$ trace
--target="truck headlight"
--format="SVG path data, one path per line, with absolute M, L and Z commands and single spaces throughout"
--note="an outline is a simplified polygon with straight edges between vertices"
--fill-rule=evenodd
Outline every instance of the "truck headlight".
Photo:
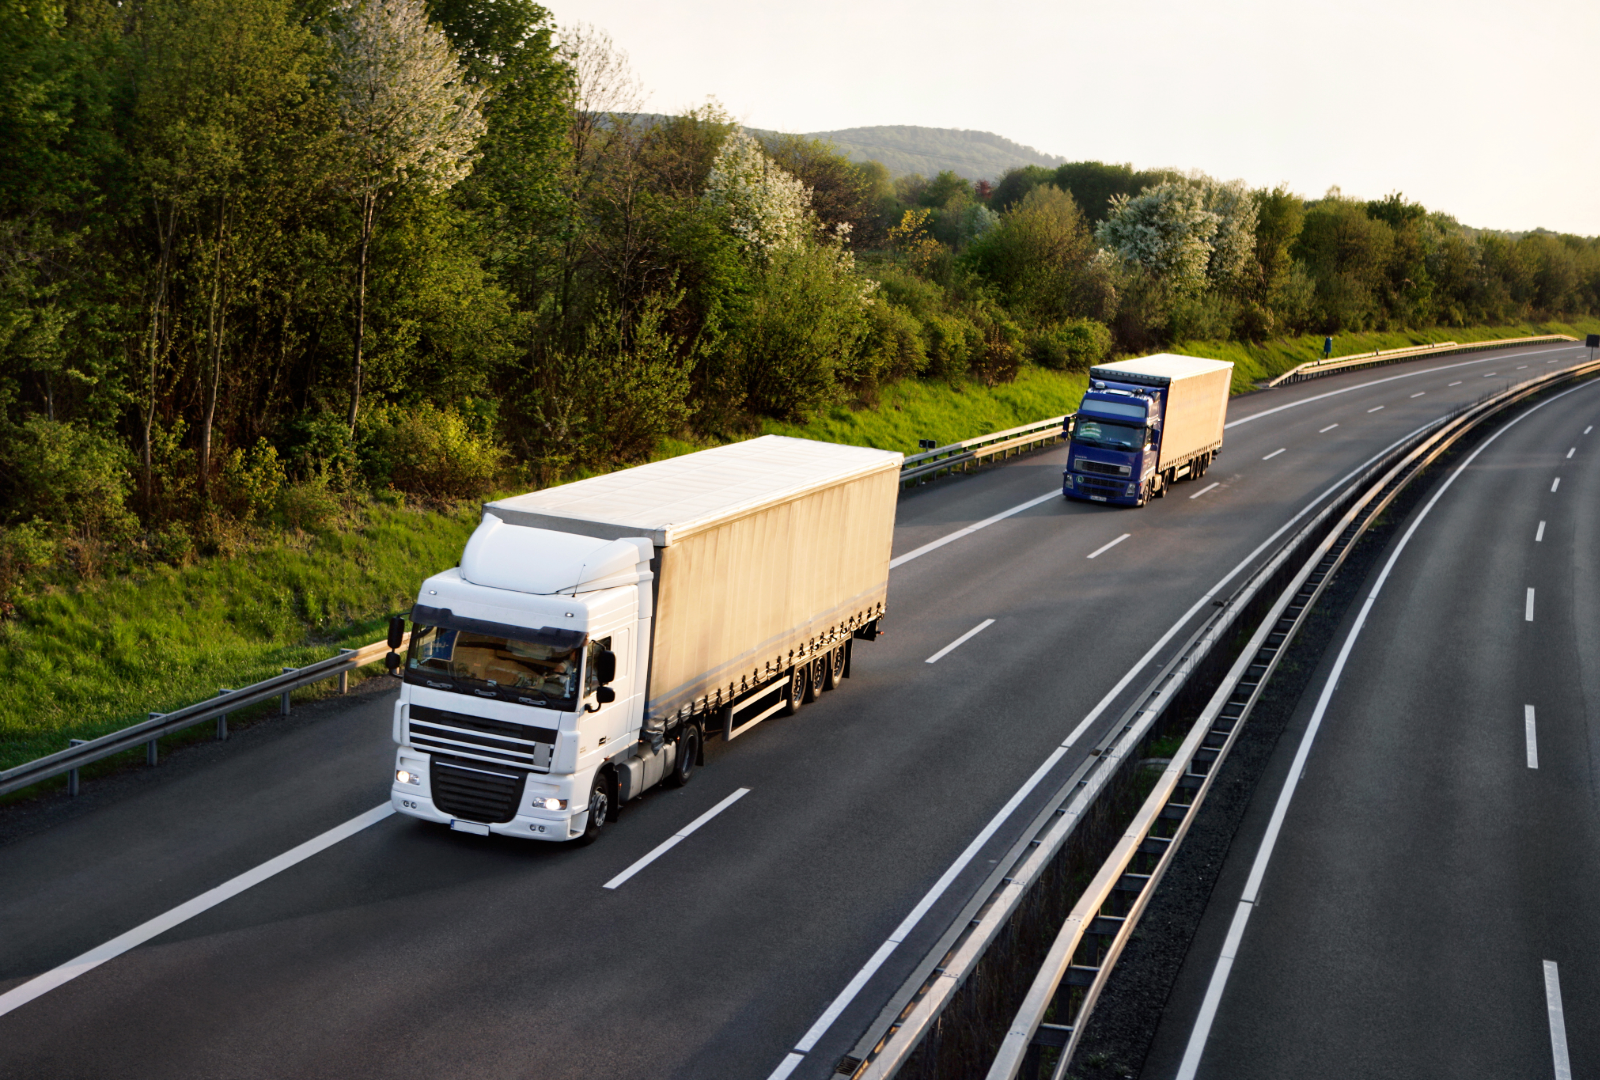
M 1133 496 L 1137 495 L 1138 485 L 1134 483 L 1130 483 L 1126 485 L 1125 495 L 1129 496 Z
M 565 810 L 568 805 L 568 800 L 551 797 L 536 797 L 531 802 L 532 808 L 553 811 Z
M 421 785 L 422 779 L 420 774 L 405 769 L 401 769 L 396 771 L 396 782 L 414 785 Z
M 1064 476 L 1064 486 L 1070 487 L 1073 486 L 1073 475 L 1067 472 Z

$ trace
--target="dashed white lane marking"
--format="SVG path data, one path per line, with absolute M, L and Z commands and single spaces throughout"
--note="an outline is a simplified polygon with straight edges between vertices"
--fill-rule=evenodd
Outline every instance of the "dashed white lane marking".
M 1553 493 L 1557 491 L 1559 486 L 1560 480 L 1559 476 L 1553 480 L 1550 490 Z
M 1529 587 L 1526 592 L 1525 611 L 1525 621 L 1532 622 L 1534 618 L 1535 588 Z
M 1383 410 L 1386 406 L 1381 405 L 1367 410 L 1368 414 Z
M 1537 542 L 1541 542 L 1545 530 L 1546 522 L 1542 519 L 1538 525 L 1535 540 Z
M 1418 392 L 1409 396 L 1413 399 L 1422 396 L 1424 396 L 1426 392 Z
M 739 788 L 630 866 L 622 872 L 604 884 L 603 888 L 613 890 L 641 871 L 702 826 L 718 815 L 749 792 L 749 788 Z
M 1249 915 L 1258 900 L 1259 892 L 1298 783 L 1304 777 L 1308 757 L 1351 652 L 1390 573 L 1413 536 L 1439 500 L 1478 456 L 1513 426 L 1547 404 L 1582 388 L 1576 387 L 1553 396 L 1517 417 L 1486 438 L 1445 480 L 1407 527 L 1395 549 L 1391 552 L 1336 656 L 1335 663 L 1323 686 L 1258 849 L 1222 953 L 1215 966 L 1176 1075 L 1176 1080 L 1194 1080 L 1213 1025 Z
M 1528 768 L 1537 770 L 1538 766 L 1535 714 L 1535 707 L 1528 703 L 1525 707 L 1525 717 L 1526 764 Z
M 1089 559 L 1093 559 L 1129 538 L 1130 534 L 1125 533 L 1113 540 L 1103 545 L 1085 557 Z
M 892 569 L 1004 519 L 1060 496 L 1061 492 L 1057 489 L 1013 507 L 991 517 L 937 539 L 891 560 L 890 567 Z
M 1571 448 L 1566 456 L 1567 459 L 1571 459 L 1575 452 L 1575 447 Z
M 0 995 L 0 1016 L 5 1014 L 175 927 L 388 817 L 396 812 L 392 804 L 386 802 L 275 857 L 71 960 Z
M 1523 370 L 1529 365 L 1520 365 L 1515 369 L 1518 370 Z
M 1590 433 L 1593 429 L 1592 425 L 1585 427 L 1583 434 L 1586 435 Z
M 1447 387 L 1451 387 L 1456 386 L 1462 384 L 1460 380 L 1447 384 Z
M 1189 496 L 1190 500 L 1196 499 L 1214 489 L 1220 486 L 1220 482 L 1213 482 L 1213 483 Z
M 1497 372 L 1489 372 L 1491 373 L 1486 373 L 1481 376 L 1486 378 L 1488 377 L 1492 377 L 1498 374 Z
M 1318 433 L 1325 433 L 1338 427 L 1339 423 L 1334 423 L 1320 429 Z
M 1544 984 L 1547 1001 L 1547 1010 L 1552 1050 L 1555 1080 L 1571 1080 L 1572 1075 L 1568 1050 L 1557 963 L 1546 959 L 1543 963 Z
M 965 633 L 925 660 L 925 664 L 933 664 L 994 623 L 995 619 L 989 618 Z
M 1286 448 L 1281 448 L 1271 453 L 1270 453 L 1262 458 L 1263 461 L 1269 460 L 1285 452 Z

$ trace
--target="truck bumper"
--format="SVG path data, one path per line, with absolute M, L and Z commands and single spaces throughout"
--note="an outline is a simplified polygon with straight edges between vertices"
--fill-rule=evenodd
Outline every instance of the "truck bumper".
M 485 823 L 459 818 L 438 807 L 432 799 L 430 785 L 431 757 L 408 747 L 401 747 L 396 758 L 397 774 L 391 787 L 391 803 L 397 812 L 413 817 L 446 825 L 457 831 L 486 835 L 501 835 L 533 840 L 564 841 L 581 835 L 587 822 L 586 805 L 573 810 L 569 799 L 569 809 L 558 811 L 532 809 L 529 802 L 532 797 L 526 789 L 521 792 L 516 815 L 504 822 Z M 402 782 L 397 775 L 402 771 L 416 776 L 420 783 Z
M 1105 505 L 1122 506 L 1139 506 L 1137 495 L 1133 496 L 1105 493 L 1101 490 L 1081 489 L 1076 479 L 1079 474 L 1065 473 L 1063 479 L 1063 495 L 1068 499 Z

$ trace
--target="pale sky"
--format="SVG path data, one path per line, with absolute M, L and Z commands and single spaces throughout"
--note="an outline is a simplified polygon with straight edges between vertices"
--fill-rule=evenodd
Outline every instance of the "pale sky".
M 1373 199 L 1395 191 L 1476 227 L 1600 233 L 1600 0 L 1354 0 L 1321 4 L 1276 0 L 1057 0 L 985 5 L 938 0 L 814 0 L 773 4 L 713 0 L 546 0 L 559 24 L 591 23 L 610 34 L 648 91 L 650 111 L 676 112 L 713 96 L 746 125 L 797 132 L 899 124 L 985 130 L 1063 157 L 1193 169 L 1263 187 L 1282 182 L 1311 198 L 1338 184 L 1347 194 Z

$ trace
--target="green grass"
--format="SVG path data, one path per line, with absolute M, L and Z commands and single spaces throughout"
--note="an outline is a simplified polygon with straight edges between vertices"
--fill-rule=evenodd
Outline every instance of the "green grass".
M 1301 335 L 1257 344 L 1234 342 L 1201 341 L 1185 342 L 1173 347 L 1174 352 L 1234 362 L 1233 393 L 1254 391 L 1257 381 L 1269 379 L 1301 363 L 1322 358 L 1324 335 Z M 1491 327 L 1461 328 L 1444 327 L 1415 331 L 1376 332 L 1334 335 L 1334 357 L 1447 341 L 1462 343 L 1551 334 L 1566 334 L 1580 339 L 1588 333 L 1600 332 L 1600 319 L 1583 319 L 1573 323 L 1552 322 L 1522 323 Z
M 128 576 L 49 590 L 26 601 L 22 617 L 5 625 L 0 658 L 0 770 L 66 747 L 68 738 L 93 738 L 143 718 L 148 711 L 168 711 L 213 695 L 218 687 L 246 685 L 278 673 L 281 666 L 298 666 L 333 655 L 336 647 L 368 644 L 382 637 L 386 615 L 408 607 L 422 578 L 454 564 L 477 519 L 476 507 L 451 515 L 373 504 L 360 510 L 345 530 L 286 536 L 232 559 L 210 558 L 180 569 L 161 567 Z

